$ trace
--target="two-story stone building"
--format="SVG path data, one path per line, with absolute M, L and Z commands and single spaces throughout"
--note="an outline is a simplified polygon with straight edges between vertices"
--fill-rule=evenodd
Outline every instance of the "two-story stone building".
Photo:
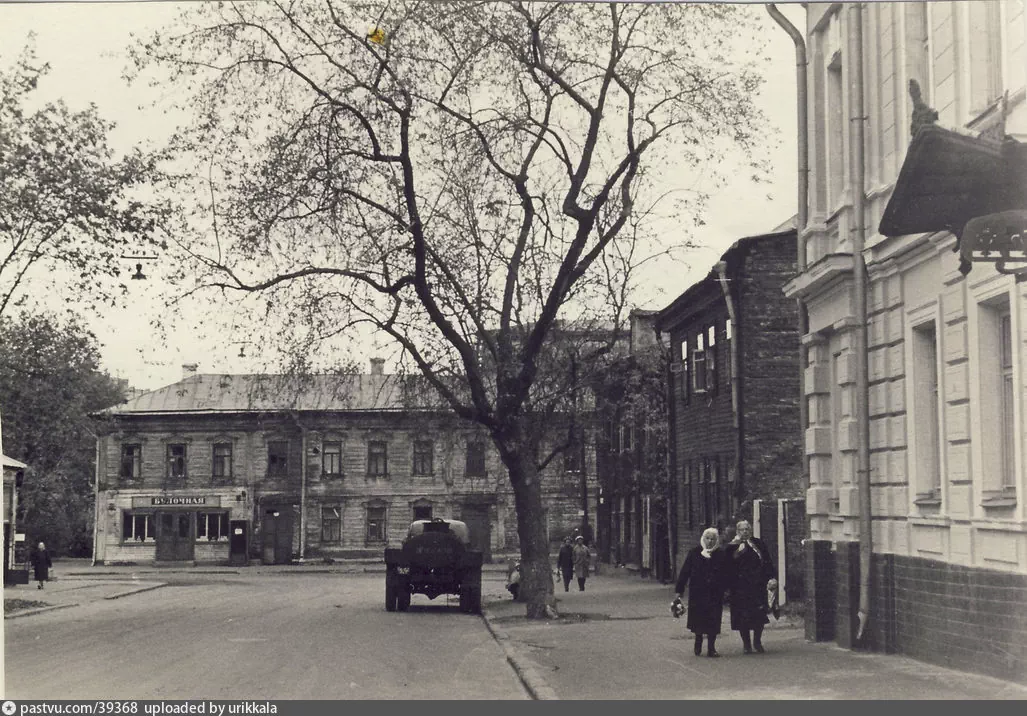
M 271 563 L 322 557 L 381 556 L 384 545 L 401 541 L 411 520 L 446 516 L 467 521 L 474 544 L 487 554 L 516 552 L 518 545 L 513 499 L 506 472 L 485 435 L 425 394 L 415 395 L 411 387 L 420 383 L 384 374 L 382 361 L 372 361 L 372 373 L 349 376 L 314 376 L 301 380 L 269 375 L 216 375 L 195 373 L 191 365 L 181 381 L 109 409 L 111 430 L 98 437 L 95 560 L 100 563 L 151 562 L 246 563 L 253 557 Z M 581 503 L 575 477 L 565 475 L 561 463 L 545 473 L 547 519 L 555 541 L 579 524 Z
M 1007 188 L 998 158 L 1011 143 L 1027 141 L 1027 15 L 1021 0 L 997 2 L 922 2 L 807 5 L 809 224 L 802 232 L 807 261 L 785 290 L 808 306 L 809 330 L 801 339 L 808 349 L 806 451 L 810 459 L 807 636 L 848 646 L 899 652 L 945 665 L 1023 681 L 1027 672 L 1027 283 L 984 262 L 962 272 L 956 241 L 971 213 L 956 221 L 961 205 L 987 206 Z M 868 600 L 861 620 L 857 614 L 860 599 Z M 928 222 L 904 221 L 916 214 Z
M 800 373 L 796 347 L 798 332 L 797 304 L 783 295 L 782 286 L 794 275 L 796 263 L 796 231 L 790 228 L 780 228 L 769 234 L 742 238 L 729 248 L 705 278 L 691 286 L 657 315 L 656 329 L 669 336 L 672 354 L 670 381 L 671 463 L 676 480 L 676 562 L 698 543 L 702 530 L 713 525 L 724 531 L 741 517 L 760 520 L 759 529 L 780 562 L 788 565 L 783 583 L 787 594 L 793 598 L 802 592 L 801 541 L 806 534 L 802 502 L 805 488 L 798 432 L 799 422 Z M 779 559 L 778 505 L 792 516 L 785 560 Z M 752 513 L 754 501 L 766 508 Z

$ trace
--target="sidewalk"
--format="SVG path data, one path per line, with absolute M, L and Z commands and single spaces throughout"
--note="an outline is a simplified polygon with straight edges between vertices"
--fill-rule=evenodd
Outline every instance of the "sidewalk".
M 589 578 L 584 591 L 563 592 L 559 585 L 557 595 L 560 618 L 554 621 L 528 621 L 524 615 L 524 604 L 486 594 L 485 619 L 530 691 L 539 699 L 819 699 L 1027 699 L 1027 686 L 934 666 L 905 657 L 845 650 L 831 643 L 806 642 L 802 622 L 795 618 L 772 621 L 764 635 L 765 654 L 744 655 L 737 633 L 730 631 L 727 612 L 717 644 L 721 659 L 693 655 L 693 635 L 685 629 L 685 619 L 674 620 L 669 612 L 674 588 L 609 570 Z

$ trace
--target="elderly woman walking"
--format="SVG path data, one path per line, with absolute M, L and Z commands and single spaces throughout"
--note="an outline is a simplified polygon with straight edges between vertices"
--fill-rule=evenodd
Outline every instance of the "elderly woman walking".
M 45 543 L 41 541 L 38 545 L 37 549 L 32 553 L 31 558 L 35 579 L 38 583 L 37 589 L 44 589 L 44 583 L 49 579 L 49 571 L 52 567 L 52 560 L 50 554 L 46 548 Z
M 576 537 L 572 552 L 574 572 L 579 587 L 579 591 L 585 591 L 585 583 L 588 576 L 591 557 L 589 550 L 585 545 L 583 536 Z
M 702 655 L 702 644 L 704 634 L 708 640 L 707 657 L 720 657 L 714 644 L 720 632 L 723 610 L 724 581 L 726 576 L 726 555 L 719 547 L 719 532 L 714 528 L 708 528 L 702 534 L 700 544 L 687 554 L 677 580 L 676 587 L 677 597 L 672 607 L 677 617 L 681 598 L 687 585 L 688 589 L 687 627 L 695 636 L 694 652 L 696 656 Z
M 737 523 L 736 538 L 725 548 L 729 572 L 728 588 L 730 593 L 731 629 L 739 631 L 745 654 L 764 653 L 762 638 L 764 627 L 769 622 L 768 590 L 772 592 L 777 589 L 776 570 L 767 546 L 761 539 L 753 537 L 751 524 L 746 519 Z

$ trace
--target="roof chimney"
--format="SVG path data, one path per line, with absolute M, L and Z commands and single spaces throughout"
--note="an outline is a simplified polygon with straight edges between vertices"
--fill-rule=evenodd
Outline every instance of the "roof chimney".
M 371 370 L 371 376 L 380 376 L 384 375 L 384 369 L 385 359 L 381 358 L 370 358 Z
M 194 363 L 187 363 L 182 365 L 182 379 L 185 380 L 196 375 L 198 368 L 198 364 Z

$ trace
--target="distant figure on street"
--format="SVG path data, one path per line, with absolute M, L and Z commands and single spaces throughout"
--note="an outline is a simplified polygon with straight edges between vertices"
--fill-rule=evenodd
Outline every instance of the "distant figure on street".
M 521 578 L 521 565 L 520 561 L 516 561 L 508 573 L 507 583 L 506 587 L 511 594 L 514 601 L 517 601 L 519 597 L 519 590 Z
M 715 644 L 721 628 L 725 579 L 727 575 L 726 553 L 719 546 L 719 534 L 716 528 L 710 527 L 703 532 L 699 545 L 687 554 L 677 580 L 675 589 L 677 596 L 672 606 L 673 614 L 679 616 L 681 600 L 687 585 L 688 589 L 688 603 L 686 627 L 695 634 L 694 652 L 697 657 L 701 655 L 704 634 L 708 640 L 707 656 L 713 658 L 719 657 Z
M 584 538 L 579 535 L 575 540 L 572 553 L 574 571 L 579 587 L 579 591 L 585 591 L 585 584 L 586 580 L 589 575 L 590 553 L 584 542 Z
M 726 548 L 729 578 L 727 584 L 730 595 L 731 629 L 740 632 L 744 654 L 763 653 L 762 636 L 764 627 L 769 621 L 768 590 L 772 592 L 777 589 L 776 570 L 766 544 L 760 539 L 752 536 L 752 526 L 746 519 L 737 523 L 736 537 Z
M 569 585 L 574 573 L 574 552 L 571 538 L 569 536 L 565 538 L 558 554 L 558 566 L 563 582 L 565 592 L 569 591 Z
M 45 546 L 45 543 L 41 541 L 31 556 L 31 561 L 34 572 L 34 577 L 38 584 L 37 589 L 44 589 L 44 584 L 49 578 L 49 571 L 52 566 L 52 560 Z

